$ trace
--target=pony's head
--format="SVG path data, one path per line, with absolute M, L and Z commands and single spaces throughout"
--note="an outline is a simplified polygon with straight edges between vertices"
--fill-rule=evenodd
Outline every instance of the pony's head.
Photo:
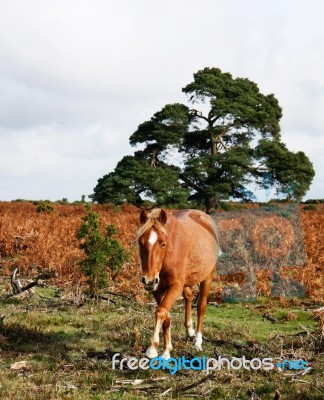
M 137 237 L 138 241 L 139 253 L 141 261 L 143 275 L 142 280 L 145 290 L 152 291 L 157 290 L 160 280 L 159 275 L 162 267 L 166 252 L 168 235 L 165 226 L 168 217 L 166 211 L 163 209 L 157 209 L 148 214 L 146 210 L 142 210 L 140 217 L 140 226 Z

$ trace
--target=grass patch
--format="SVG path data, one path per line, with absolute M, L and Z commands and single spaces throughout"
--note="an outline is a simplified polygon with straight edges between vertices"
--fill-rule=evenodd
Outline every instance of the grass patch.
M 152 399 L 167 391 L 164 398 L 187 399 L 199 395 L 209 399 L 249 399 L 254 391 L 263 400 L 273 400 L 278 389 L 283 399 L 299 400 L 303 399 L 316 400 L 324 397 L 323 344 L 316 332 L 317 326 L 312 314 L 303 303 L 281 306 L 280 302 L 262 299 L 256 303 L 246 304 L 222 304 L 218 307 L 208 306 L 205 321 L 203 352 L 195 351 L 185 338 L 183 325 L 184 309 L 182 302 L 177 302 L 171 312 L 172 320 L 173 357 L 217 356 L 259 358 L 267 357 L 295 359 L 302 358 L 309 361 L 312 372 L 293 381 L 291 371 L 230 371 L 225 368 L 208 375 L 203 371 L 179 371 L 173 376 L 163 370 L 113 370 L 111 360 L 106 355 L 109 349 L 127 356 L 143 357 L 151 336 L 154 320 L 154 307 L 142 305 L 118 297 L 109 302 L 97 302 L 73 303 L 65 293 L 54 288 L 37 288 L 36 293 L 32 298 L 22 301 L 0 303 L 0 314 L 7 314 L 0 329 L 0 398 L 8 400 L 20 400 L 37 399 L 42 400 L 71 399 L 75 400 L 104 399 Z M 274 324 L 261 316 L 266 312 L 278 321 Z M 15 364 L 24 360 L 26 364 L 23 368 L 12 369 Z
M 252 337 L 258 341 L 264 342 L 277 334 L 294 334 L 304 330 L 300 324 L 304 325 L 308 330 L 313 331 L 316 327 L 316 322 L 311 313 L 299 309 L 293 308 L 288 310 L 275 307 L 270 314 L 279 321 L 276 323 L 272 323 L 263 317 L 264 310 L 259 311 L 254 304 L 247 305 L 238 304 L 232 305 L 224 304 L 217 308 L 209 308 L 205 320 L 206 325 L 216 329 L 215 334 L 219 330 L 221 336 L 226 336 L 230 334 L 239 337 L 243 336 L 247 338 Z M 288 314 L 295 315 L 297 319 L 289 320 L 287 319 Z

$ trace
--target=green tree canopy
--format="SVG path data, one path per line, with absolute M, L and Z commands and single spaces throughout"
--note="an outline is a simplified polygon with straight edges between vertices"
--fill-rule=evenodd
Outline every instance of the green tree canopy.
M 271 186 L 276 188 L 278 193 L 284 193 L 288 198 L 299 200 L 305 195 L 315 174 L 312 164 L 303 152 L 292 153 L 281 141 L 280 126 L 282 111 L 274 94 L 263 95 L 255 83 L 245 78 L 234 78 L 228 73 L 223 73 L 219 68 L 206 68 L 195 73 L 193 81 L 182 89 L 188 100 L 188 104 L 169 104 L 153 115 L 151 119 L 140 124 L 137 129 L 130 137 L 130 144 L 142 148 L 132 156 L 126 156 L 117 165 L 114 171 L 99 179 L 92 196 L 95 201 L 119 203 L 126 201 L 140 205 L 146 197 L 162 205 L 181 206 L 190 204 L 196 206 L 205 205 L 207 213 L 213 211 L 216 203 L 222 200 L 235 199 L 249 200 L 253 198 L 252 192 L 248 189 L 253 183 L 262 187 L 265 174 L 270 177 L 269 181 Z

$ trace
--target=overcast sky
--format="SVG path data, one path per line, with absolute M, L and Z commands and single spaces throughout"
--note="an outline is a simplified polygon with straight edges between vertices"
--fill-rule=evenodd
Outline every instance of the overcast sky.
M 92 193 L 98 179 L 115 168 L 116 164 L 123 156 L 134 152 L 127 141 L 140 123 L 148 119 L 167 103 L 182 102 L 186 100 L 180 89 L 192 81 L 193 73 L 205 67 L 216 67 L 237 77 L 244 77 L 256 82 L 263 94 L 274 93 L 283 109 L 281 125 L 283 142 L 293 151 L 303 150 L 313 163 L 316 173 L 313 183 L 305 198 L 324 198 L 324 1 L 317 0 L 79 0 L 0 0 L 0 200 L 28 199 L 75 200 Z

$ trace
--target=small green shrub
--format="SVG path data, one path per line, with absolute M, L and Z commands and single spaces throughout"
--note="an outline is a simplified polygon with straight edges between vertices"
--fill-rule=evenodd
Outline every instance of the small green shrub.
M 314 204 L 308 204 L 304 206 L 303 209 L 304 210 L 312 211 L 316 211 L 317 209 L 316 205 Z
M 62 198 L 62 200 L 57 200 L 56 203 L 59 204 L 63 205 L 68 204 L 69 204 L 68 199 L 66 198 Z
M 220 202 L 220 206 L 221 210 L 226 211 L 235 211 L 245 209 L 247 208 L 245 204 L 234 202 Z
M 100 231 L 99 214 L 93 211 L 90 204 L 85 204 L 87 214 L 82 218 L 83 222 L 77 234 L 78 239 L 83 239 L 79 247 L 84 250 L 85 256 L 80 265 L 82 271 L 87 277 L 89 288 L 89 294 L 94 297 L 98 295 L 98 291 L 106 285 L 108 281 L 107 268 L 116 273 L 129 258 L 129 253 L 123 249 L 119 241 L 112 237 L 119 233 L 114 224 L 107 225 L 104 236 Z
M 281 203 L 290 203 L 292 202 L 291 199 L 287 198 L 281 198 L 283 199 L 276 198 L 272 198 L 274 199 L 270 199 L 268 203 L 280 204 Z
M 29 200 L 18 198 L 19 199 L 12 200 L 12 202 L 25 203 L 30 202 L 30 200 Z
M 41 201 L 36 204 L 36 211 L 40 213 L 47 213 L 49 214 L 53 212 L 54 211 L 54 207 L 53 206 L 50 202 L 46 201 Z
M 306 204 L 324 204 L 324 199 L 309 199 L 304 202 Z

